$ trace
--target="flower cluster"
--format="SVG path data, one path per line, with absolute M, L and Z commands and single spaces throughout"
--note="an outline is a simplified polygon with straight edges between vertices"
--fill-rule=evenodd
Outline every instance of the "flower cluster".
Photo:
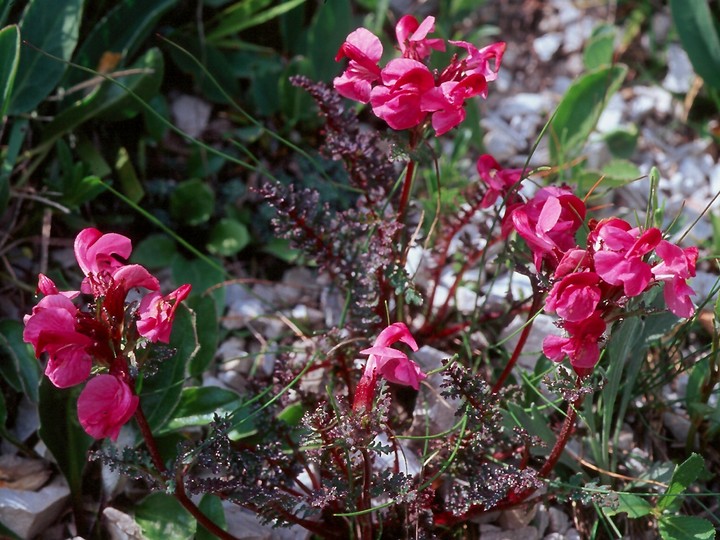
M 360 353 L 369 355 L 363 374 L 357 387 L 353 407 L 356 411 L 363 409 L 367 411 L 371 409 L 378 375 L 380 375 L 390 382 L 411 387 L 418 391 L 419 383 L 427 377 L 417 364 L 408 358 L 406 354 L 390 346 L 399 341 L 406 344 L 414 351 L 418 350 L 417 344 L 406 325 L 399 322 L 390 325 L 379 334 L 372 347 L 360 351 Z
M 59 291 L 52 279 L 40 274 L 38 289 L 44 296 L 30 314 L 25 316 L 24 340 L 33 346 L 37 357 L 47 353 L 45 373 L 56 387 L 67 388 L 88 381 L 78 400 L 79 421 L 87 433 L 96 438 L 117 438 L 121 427 L 133 416 L 138 405 L 130 363 L 136 346 L 143 347 L 149 342 L 168 342 L 176 309 L 190 291 L 190 285 L 184 285 L 166 296 L 161 295 L 159 281 L 140 265 L 123 263 L 130 255 L 132 248 L 130 239 L 118 234 L 103 234 L 92 227 L 79 232 L 74 245 L 75 257 L 84 275 L 80 291 Z M 139 303 L 127 302 L 128 293 L 134 289 L 150 290 Z M 93 300 L 84 310 L 72 301 L 82 295 L 91 296 Z M 90 378 L 95 366 L 97 374 Z
M 626 221 L 616 217 L 600 220 L 589 219 L 587 239 L 584 246 L 576 245 L 575 234 L 585 222 L 586 206 L 568 187 L 550 187 L 540 188 L 530 201 L 509 203 L 503 221 L 505 234 L 513 230 L 524 239 L 531 251 L 536 271 L 549 276 L 551 286 L 545 301 L 544 312 L 557 314 L 560 319 L 557 325 L 564 330 L 565 336 L 549 335 L 543 341 L 543 352 L 550 360 L 561 361 L 567 356 L 578 375 L 584 376 L 590 373 L 599 359 L 600 344 L 609 325 L 632 298 L 638 297 L 655 285 L 664 284 L 664 299 L 669 310 L 679 317 L 688 318 L 695 312 L 690 296 L 695 294 L 686 281 L 694 276 L 698 251 L 696 247 L 682 248 L 664 239 L 659 228 L 634 227 Z M 495 163 L 494 181 L 499 182 L 496 187 L 486 179 L 492 199 L 507 194 L 510 181 L 501 178 L 517 179 L 513 171 L 504 171 Z
M 434 30 L 434 17 L 429 16 L 420 23 L 412 15 L 405 15 L 398 21 L 395 31 L 401 57 L 390 60 L 382 69 L 379 64 L 384 50 L 380 39 L 367 29 L 359 28 L 349 34 L 336 55 L 336 62 L 346 57 L 350 62 L 343 74 L 334 80 L 334 86 L 341 95 L 363 103 L 370 103 L 374 113 L 393 129 L 402 130 L 421 125 L 429 114 L 437 136 L 441 135 L 461 123 L 466 117 L 464 105 L 466 99 L 476 96 L 487 97 L 487 83 L 496 79 L 506 45 L 501 41 L 480 49 L 467 42 L 450 40 L 450 44 L 465 50 L 464 59 L 455 54 L 446 68 L 439 72 L 430 70 L 425 63 L 433 50 L 444 51 L 446 46 L 442 39 L 426 37 Z

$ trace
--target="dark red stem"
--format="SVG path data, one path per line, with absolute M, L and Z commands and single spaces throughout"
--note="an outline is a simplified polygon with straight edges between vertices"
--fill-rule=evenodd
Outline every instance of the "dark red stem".
M 223 540 L 238 540 L 237 538 L 221 528 L 204 514 L 190 499 L 185 492 L 184 481 L 181 470 L 179 468 L 176 472 L 175 492 L 174 496 L 181 504 L 197 521 L 202 526 L 215 536 Z M 151 429 L 142 410 L 140 403 L 135 413 L 135 418 L 140 428 L 143 438 L 152 460 L 156 468 L 162 475 L 166 476 L 168 472 L 161 457 Z

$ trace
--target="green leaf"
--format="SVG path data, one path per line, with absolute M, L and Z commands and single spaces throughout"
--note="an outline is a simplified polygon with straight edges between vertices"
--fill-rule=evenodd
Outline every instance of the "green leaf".
M 335 61 L 333 54 L 328 54 L 328 48 L 335 50 L 339 49 L 349 33 L 357 27 L 352 14 L 351 4 L 349 0 L 334 0 L 318 6 L 317 11 L 308 32 L 308 45 L 307 56 L 313 69 L 313 78 L 325 81 L 329 81 L 341 71 L 339 64 Z
M 186 378 L 187 366 L 198 350 L 198 342 L 195 325 L 195 315 L 182 303 L 175 316 L 171 337 L 170 346 L 175 349 L 175 354 L 170 358 L 162 360 L 156 373 L 143 381 L 140 397 L 142 406 L 149 424 L 153 431 L 159 431 L 170 418 L 181 397 L 183 384 Z
M 646 499 L 629 493 L 618 493 L 619 505 L 615 508 L 603 508 L 603 512 L 608 516 L 613 516 L 622 513 L 627 513 L 629 518 L 638 518 L 652 513 L 653 507 Z
M 291 10 L 307 0 L 287 0 L 279 5 L 264 9 L 272 0 L 244 0 L 235 4 L 221 13 L 217 20 L 219 21 L 216 27 L 208 32 L 206 37 L 209 42 L 217 41 L 227 36 L 235 34 L 241 31 L 267 22 Z
M 704 459 L 698 454 L 694 453 L 685 461 L 676 467 L 667 490 L 663 495 L 661 495 L 656 506 L 658 512 L 662 512 L 666 510 L 675 503 L 679 495 L 687 489 L 698 477 L 704 469 Z
M 711 540 L 716 538 L 716 532 L 711 522 L 702 518 L 691 516 L 662 516 L 657 523 L 662 540 Z
M 130 200 L 136 203 L 140 201 L 144 195 L 144 190 L 137 176 L 135 169 L 125 148 L 119 148 L 115 164 L 115 168 L 123 191 Z
M 554 164 L 561 165 L 578 156 L 589 136 L 594 129 L 609 97 L 620 87 L 627 73 L 627 67 L 623 65 L 615 65 L 610 67 L 601 68 L 586 74 L 572 84 L 561 101 L 550 123 L 549 130 L 551 158 Z
M 6 115 L 9 106 L 20 58 L 20 33 L 17 25 L 11 25 L 0 30 L 0 119 Z
M 191 361 L 189 367 L 189 375 L 200 378 L 214 358 L 217 351 L 219 336 L 219 326 L 217 314 L 217 307 L 213 296 L 209 295 L 197 295 L 188 299 L 188 305 L 195 313 L 197 324 L 197 331 L 199 342 L 199 349 Z
M 213 214 L 215 202 L 215 196 L 213 190 L 205 183 L 199 179 L 192 179 L 180 183 L 175 189 L 171 195 L 170 200 L 170 212 L 173 218 L 182 223 L 190 225 L 198 225 L 207 222 Z
M 217 312 L 217 317 L 221 316 L 225 305 L 225 295 L 223 287 L 217 287 L 225 278 L 225 274 L 218 268 L 201 259 L 196 259 L 188 260 L 178 253 L 174 258 L 171 265 L 171 270 L 174 282 L 178 284 L 189 283 L 192 285 L 191 297 L 203 295 L 212 288 L 212 295 L 215 301 Z
M 202 498 L 198 506 L 203 513 L 213 522 L 222 528 L 227 529 L 225 514 L 222 504 L 222 500 L 217 496 L 210 494 L 205 494 Z M 216 536 L 207 531 L 201 524 L 198 524 L 195 540 L 215 540 Z
M 135 97 L 126 92 L 126 90 L 110 81 L 105 81 L 89 94 L 56 116 L 43 132 L 43 144 L 51 144 L 59 137 L 92 118 L 100 117 L 106 120 L 126 119 L 132 117 L 142 106 Z M 149 50 L 131 66 L 131 73 L 115 80 L 135 92 L 139 99 L 150 99 L 158 90 L 162 81 L 164 67 L 162 55 L 158 49 L 154 48 Z
M 304 414 L 305 410 L 301 403 L 294 403 L 287 406 L 279 413 L 278 412 L 277 418 L 282 421 L 291 426 L 297 426 L 300 422 Z
M 0 375 L 18 392 L 25 394 L 33 403 L 37 403 L 39 398 L 38 390 L 41 372 L 40 364 L 33 354 L 30 346 L 23 339 L 23 324 L 17 321 L 7 319 L 0 321 Z
M 69 61 L 77 43 L 80 24 L 82 20 L 83 0 L 30 0 L 20 24 L 22 39 L 34 47 L 65 60 Z M 62 77 L 67 65 L 51 58 L 28 46 L 24 46 L 21 51 L 11 103 L 9 109 L 9 114 L 18 114 L 31 111 L 50 94 Z
M 135 506 L 135 520 L 142 528 L 144 537 L 150 540 L 192 540 L 196 530 L 196 521 L 173 496 L 162 493 L 152 493 Z
M 636 125 L 633 124 L 625 128 L 620 128 L 606 134 L 604 138 L 606 144 L 613 157 L 618 158 L 627 159 L 631 158 L 635 151 L 637 144 L 639 133 Z
M 15 166 L 16 161 L 28 132 L 28 119 L 20 118 L 13 121 L 6 149 L 0 163 L 0 218 L 8 206 L 10 191 L 10 177 Z
M 217 387 L 188 387 L 184 388 L 177 407 L 173 413 L 172 417 L 162 432 L 167 432 L 191 426 L 204 426 L 212 422 L 216 413 L 221 416 L 229 414 L 239 406 L 239 396 L 235 392 Z
M 250 242 L 250 234 L 246 225 L 236 220 L 228 218 L 223 218 L 212 229 L 207 247 L 208 251 L 214 255 L 230 257 L 236 254 L 246 247 Z
M 175 241 L 165 234 L 157 233 L 148 236 L 137 245 L 133 250 L 131 258 L 133 262 L 144 266 L 151 269 L 165 268 L 169 266 L 177 253 L 177 247 Z
M 76 403 L 80 390 L 78 386 L 67 389 L 56 388 L 47 378 L 43 378 L 40 388 L 39 409 L 40 423 L 39 436 L 50 451 L 55 459 L 60 470 L 67 481 L 76 511 L 82 511 L 82 475 L 87 459 L 87 453 L 93 442 L 93 438 L 86 434 L 78 421 Z
M 583 61 L 586 69 L 591 70 L 612 64 L 614 49 L 614 43 L 616 35 L 616 29 L 614 25 L 608 24 L 602 24 L 594 29 L 585 47 L 583 54 Z
M 692 64 L 694 71 L 710 86 L 720 90 L 720 40 L 714 24 L 714 19 L 707 0 L 670 0 L 671 15 L 683 46 Z

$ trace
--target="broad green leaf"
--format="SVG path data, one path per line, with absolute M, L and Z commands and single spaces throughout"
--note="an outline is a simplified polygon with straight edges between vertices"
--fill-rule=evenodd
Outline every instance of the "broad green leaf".
M 328 54 L 328 50 L 338 50 L 350 32 L 356 28 L 352 14 L 351 4 L 349 0 L 334 0 L 319 5 L 311 26 L 308 31 L 308 47 L 307 56 L 312 66 L 314 78 L 323 81 L 330 81 L 332 77 L 339 74 L 342 67 L 336 62 L 333 54 Z
M 202 498 L 198 506 L 201 511 L 216 524 L 225 530 L 227 528 L 224 510 L 221 499 L 217 496 L 210 494 L 205 494 Z M 200 524 L 198 522 L 197 532 L 194 540 L 215 540 L 216 536 L 212 534 Z
M 583 61 L 586 69 L 591 70 L 612 64 L 614 49 L 614 43 L 616 35 L 616 29 L 614 25 L 608 24 L 602 24 L 594 29 L 585 47 L 583 54 Z
M 203 373 L 211 363 L 214 358 L 217 351 L 219 336 L 219 324 L 217 314 L 217 307 L 214 297 L 210 295 L 196 295 L 187 300 L 189 307 L 195 312 L 197 323 L 197 331 L 199 343 L 199 349 L 189 365 L 189 374 L 193 377 L 201 378 Z
M 133 262 L 144 266 L 151 269 L 165 268 L 169 266 L 177 253 L 177 247 L 175 241 L 166 234 L 157 233 L 148 236 L 137 245 L 133 250 L 131 258 Z
M 236 254 L 246 247 L 250 242 L 250 234 L 246 225 L 236 220 L 228 218 L 223 218 L 212 229 L 207 246 L 208 251 L 214 255 L 230 257 Z
M 708 1 L 704 0 L 670 0 L 671 14 L 681 41 L 696 73 L 709 85 L 720 90 L 720 42 Z
M 160 492 L 152 493 L 135 506 L 135 520 L 141 526 L 144 537 L 148 540 L 190 540 L 194 537 L 196 529 L 196 521 L 189 513 L 173 496 Z
M 51 144 L 59 137 L 92 118 L 99 117 L 109 120 L 126 119 L 139 111 L 142 106 L 135 97 L 131 95 L 122 87 L 109 81 L 100 83 L 91 93 L 60 113 L 55 118 L 46 128 L 43 133 L 43 144 Z M 150 99 L 158 90 L 162 81 L 164 65 L 162 56 L 159 50 L 154 48 L 149 50 L 131 66 L 132 70 L 130 74 L 117 78 L 117 81 L 131 90 L 141 99 Z
M 118 65 L 123 67 L 127 58 L 135 53 L 150 34 L 161 16 L 177 4 L 179 0 L 120 0 L 107 13 L 90 31 L 79 47 L 75 55 L 74 62 L 89 68 L 99 70 L 103 55 L 107 53 L 114 53 L 119 54 Z M 87 74 L 72 69 L 67 75 L 64 84 L 69 86 L 87 78 Z
M 3 118 L 7 113 L 19 63 L 20 55 L 20 33 L 17 25 L 11 25 L 0 30 L 0 118 Z
M 17 321 L 7 319 L 0 321 L 0 373 L 7 382 L 17 391 L 23 393 L 34 403 L 38 403 L 38 388 L 40 381 L 40 364 L 34 355 L 31 348 L 23 339 L 23 324 Z
M 287 406 L 279 413 L 278 412 L 277 418 L 282 421 L 291 426 L 297 426 L 300 422 L 304 414 L 305 410 L 301 403 L 294 403 Z
M 178 404 L 164 430 L 169 431 L 180 429 L 190 426 L 204 426 L 213 421 L 215 413 L 221 416 L 229 414 L 239 406 L 239 396 L 235 392 L 217 387 L 190 387 L 184 388 Z
M 658 500 L 657 507 L 658 512 L 662 512 L 666 510 L 677 501 L 678 496 L 688 488 L 698 477 L 705 468 L 704 459 L 698 454 L 694 453 L 685 461 L 676 467 L 667 490 Z
M 75 147 L 75 150 L 78 156 L 87 167 L 88 170 L 91 174 L 101 178 L 112 174 L 112 169 L 96 146 L 86 138 L 82 136 Z
M 639 133 L 637 126 L 633 124 L 625 128 L 620 128 L 606 134 L 604 137 L 605 142 L 612 156 L 616 158 L 627 159 L 631 158 L 635 151 L 637 144 Z
M 9 112 L 13 115 L 31 111 L 50 94 L 62 77 L 67 64 L 40 53 L 36 48 L 65 60 L 70 60 L 77 43 L 80 23 L 82 19 L 83 0 L 30 0 L 20 24 L 20 28 L 23 41 L 31 44 L 22 47 Z
M 82 475 L 87 459 L 87 452 L 93 442 L 93 438 L 86 434 L 79 422 L 77 415 L 77 400 L 80 390 L 79 386 L 67 389 L 58 389 L 45 376 L 40 386 L 39 412 L 40 420 L 39 436 L 50 451 L 57 462 L 58 466 L 68 483 L 77 511 L 82 511 L 79 507 L 82 503 Z
M 711 522 L 702 518 L 691 516 L 664 516 L 658 520 L 658 529 L 663 540 L 711 540 L 716 538 L 716 532 Z
M 608 516 L 613 516 L 622 513 L 627 513 L 629 518 L 638 518 L 650 514 L 653 509 L 652 505 L 644 498 L 628 493 L 618 493 L 618 498 L 619 504 L 617 508 L 603 508 L 603 512 Z
M 578 156 L 589 136 L 594 129 L 609 97 L 620 87 L 627 73 L 627 67 L 623 65 L 615 65 L 609 67 L 601 68 L 586 74 L 572 84 L 568 89 L 557 109 L 549 127 L 549 132 L 551 157 L 554 164 L 562 165 Z
M 10 177 L 13 171 L 17 159 L 28 131 L 27 127 L 29 122 L 27 118 L 22 118 L 13 120 L 7 145 L 4 153 L 0 162 L 0 217 L 3 214 L 9 201 L 10 189 Z
M 170 212 L 173 218 L 182 223 L 190 225 L 198 225 L 207 222 L 213 214 L 215 203 L 215 195 L 212 189 L 206 183 L 199 179 L 192 179 L 180 183 L 175 189 L 171 195 L 170 200 Z
M 225 293 L 223 287 L 217 287 L 225 278 L 225 274 L 218 268 L 213 266 L 204 260 L 198 259 L 187 260 L 180 254 L 176 254 L 171 265 L 173 280 L 176 284 L 190 283 L 192 286 L 191 297 L 203 295 L 211 289 L 213 289 L 211 293 L 215 301 L 217 312 L 217 317 L 221 316 L 225 305 Z
M 172 356 L 161 361 L 156 373 L 144 379 L 140 396 L 142 406 L 149 424 L 153 431 L 157 431 L 164 426 L 171 416 L 180 399 L 187 371 L 187 366 L 196 353 L 199 347 L 196 331 L 194 314 L 182 303 L 175 316 L 171 337 L 170 345 L 175 351 Z

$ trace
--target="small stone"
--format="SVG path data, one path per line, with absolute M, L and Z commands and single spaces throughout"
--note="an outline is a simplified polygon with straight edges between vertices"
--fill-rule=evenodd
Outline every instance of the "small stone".
M 481 536 L 482 540 L 539 540 L 540 537 L 537 530 L 534 526 L 529 526 L 514 530 L 494 531 L 483 532 L 481 524 Z
M 687 439 L 691 423 L 687 417 L 670 411 L 664 412 L 662 417 L 664 426 L 668 429 L 673 436 L 675 440 L 680 441 L 684 443 Z
M 171 104 L 171 112 L 176 126 L 188 135 L 192 137 L 197 137 L 201 135 L 207 126 L 212 109 L 210 104 L 196 97 L 183 94 L 173 100 Z
M 70 496 L 70 491 L 64 481 L 58 479 L 39 491 L 27 491 L 4 488 L 0 488 L 0 522 L 23 538 L 32 538 L 44 532 L 59 516 L 65 509 Z
M 549 531 L 564 534 L 568 530 L 570 523 L 570 519 L 568 515 L 564 512 L 554 507 L 549 509 L 548 513 L 549 515 Z
M 498 521 L 498 524 L 505 529 L 519 529 L 528 526 L 534 519 L 537 513 L 538 505 L 533 505 L 527 508 L 521 507 L 503 511 Z
M 563 41 L 563 35 L 556 32 L 552 32 L 543 35 L 537 38 L 533 41 L 533 49 L 542 62 L 548 62 L 559 49 Z
M 662 83 L 663 88 L 671 92 L 684 94 L 688 92 L 692 86 L 695 75 L 692 65 L 688 56 L 684 49 L 680 46 L 676 44 L 669 44 L 667 51 L 667 56 L 668 72 Z
M 566 533 L 565 534 L 565 540 L 582 540 L 582 538 L 580 534 L 576 529 L 572 528 L 573 529 L 568 529 Z
M 106 507 L 103 511 L 103 515 L 107 531 L 109 532 L 111 540 L 145 540 L 142 529 L 131 516 L 113 507 Z

